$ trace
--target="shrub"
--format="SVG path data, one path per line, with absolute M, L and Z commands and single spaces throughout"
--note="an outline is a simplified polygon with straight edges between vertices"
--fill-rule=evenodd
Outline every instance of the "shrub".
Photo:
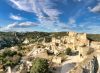
M 0 61 L 2 61 L 2 65 L 3 63 L 4 67 L 7 66 L 9 66 L 13 67 L 17 65 L 20 61 L 21 57 L 21 54 L 17 53 L 16 51 L 12 51 L 8 49 L 4 51 L 0 56 Z
M 12 58 L 12 56 L 17 54 L 17 52 L 16 51 L 6 50 L 3 52 L 3 56 L 11 56 Z
M 38 58 L 34 60 L 32 65 L 33 65 L 31 69 L 30 73 L 49 73 L 49 69 L 48 71 L 49 67 L 47 60 L 43 59 L 40 59 Z
M 69 48 L 66 49 L 66 54 L 68 55 L 72 55 L 72 50 Z

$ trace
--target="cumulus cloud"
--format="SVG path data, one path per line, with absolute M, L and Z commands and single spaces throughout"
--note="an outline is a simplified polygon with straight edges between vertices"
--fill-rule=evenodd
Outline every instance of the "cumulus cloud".
M 8 25 L 4 27 L 2 27 L 1 26 L 0 31 L 2 31 L 8 30 L 16 26 L 17 24 L 17 22 L 15 22 L 13 23 Z
M 93 8 L 89 7 L 88 7 L 90 11 L 96 13 L 100 13 L 100 3 L 98 4 L 94 7 Z
M 34 27 L 38 26 L 38 23 L 32 22 L 26 21 L 28 22 L 20 22 L 22 23 L 15 22 L 11 24 L 9 24 L 6 26 L 0 28 L 0 31 L 8 31 L 12 29 L 16 29 L 17 27 L 17 29 L 22 28 Z
M 38 26 L 38 23 L 32 22 L 26 21 L 28 22 L 25 22 L 18 24 L 18 26 L 23 27 L 29 27 L 34 26 Z
M 25 19 L 20 16 L 12 14 L 10 14 L 10 18 L 14 20 L 22 20 Z

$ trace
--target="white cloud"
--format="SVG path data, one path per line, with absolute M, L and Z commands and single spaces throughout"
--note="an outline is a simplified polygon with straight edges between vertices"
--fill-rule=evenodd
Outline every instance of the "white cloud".
M 91 26 L 87 26 L 86 29 L 82 30 L 85 32 L 90 33 L 100 34 L 100 26 L 98 25 L 93 25 Z
M 93 8 L 89 7 L 88 7 L 90 11 L 96 13 L 100 13 L 100 3 L 98 4 L 94 7 Z
M 13 23 L 8 25 L 4 27 L 1 27 L 0 30 L 1 31 L 9 30 L 17 25 L 17 22 L 15 22 Z
M 26 21 L 28 22 L 25 22 L 18 24 L 20 27 L 26 27 L 37 26 L 37 23 Z
M 100 26 L 98 22 L 84 21 L 86 22 L 81 22 L 81 23 L 76 26 L 78 27 L 72 28 L 78 32 L 93 33 L 97 34 L 95 33 L 100 34 Z M 91 24 L 91 25 L 90 26 L 90 24 Z
M 9 1 L 13 3 L 13 7 L 15 8 L 16 6 L 18 9 L 30 12 L 34 11 L 31 9 L 33 8 L 29 8 L 32 7 L 30 2 L 28 2 L 28 0 L 11 0 Z M 30 1 L 32 0 L 29 0 Z
M 81 2 L 83 0 L 72 0 L 76 2 Z
M 56 20 L 57 19 L 60 13 L 60 11 L 56 10 L 58 9 L 53 8 L 54 3 L 50 0 L 10 0 L 11 3 L 13 3 L 13 7 L 15 8 L 29 12 L 31 12 L 35 13 L 39 20 L 39 21 L 44 20 L 46 19 L 44 18 L 50 19 L 48 20 L 53 20 L 51 19 Z
M 7 31 L 11 30 L 14 31 L 11 29 L 18 29 L 23 28 L 21 29 L 25 28 L 38 26 L 38 23 L 32 22 L 26 21 L 28 22 L 20 22 L 22 23 L 15 22 L 11 24 L 9 24 L 6 26 L 0 28 L 0 31 Z
M 75 24 L 76 22 L 77 21 L 73 18 L 69 18 L 68 24 Z
M 21 16 L 10 14 L 10 18 L 14 20 L 23 20 L 23 18 Z
M 79 2 L 83 0 L 78 0 Z
M 38 18 L 38 19 L 40 23 L 41 28 L 46 28 L 44 29 L 48 30 L 46 29 L 51 30 L 60 31 L 62 29 L 67 30 L 71 30 L 71 29 L 75 30 L 73 29 L 74 27 L 76 31 L 77 27 L 78 29 L 77 25 L 67 25 L 70 24 L 75 24 L 78 17 L 83 16 L 81 15 L 85 14 L 85 12 L 81 12 L 86 8 L 88 8 L 86 7 L 94 1 L 92 0 L 87 0 L 89 1 L 81 0 L 74 0 L 80 2 L 84 2 L 84 3 L 80 8 L 79 10 L 73 13 L 72 11 L 72 15 L 73 14 L 71 18 L 70 17 L 68 23 L 64 24 L 66 23 L 61 23 L 59 20 L 59 15 L 62 13 L 57 9 L 52 7 L 55 5 L 57 5 L 51 1 L 54 1 L 52 0 L 10 0 L 11 4 L 12 3 L 11 5 L 15 8 L 16 8 L 20 10 L 24 10 L 23 11 L 35 13 Z M 34 23 L 29 23 L 28 21 L 26 25 L 26 22 L 24 22 L 22 23 L 17 24 L 17 28 L 18 26 L 23 27 L 34 26 Z M 81 25 L 80 27 L 82 28 L 85 27 Z M 66 2 L 69 0 L 62 0 L 62 1 L 66 1 Z M 56 1 L 60 1 L 61 0 L 54 0 Z M 85 30 L 87 28 L 84 28 L 84 32 Z M 54 27 L 55 23 L 57 26 L 55 26 Z M 55 29 L 55 27 L 56 27 L 56 30 Z
M 12 6 L 13 7 L 18 9 L 21 10 L 28 12 L 31 12 L 36 14 L 39 24 L 40 22 L 40 27 L 43 28 L 48 29 L 46 30 L 51 30 L 52 27 L 52 31 L 54 27 L 55 29 L 54 25 L 55 23 L 60 24 L 62 24 L 57 22 L 59 21 L 60 23 L 59 19 L 59 15 L 62 13 L 56 8 L 53 7 L 56 5 L 52 0 L 9 0 Z M 24 25 L 24 23 L 23 23 L 19 25 Z M 59 28 L 61 26 L 58 26 L 58 30 Z M 58 1 L 60 0 L 56 0 L 54 1 Z

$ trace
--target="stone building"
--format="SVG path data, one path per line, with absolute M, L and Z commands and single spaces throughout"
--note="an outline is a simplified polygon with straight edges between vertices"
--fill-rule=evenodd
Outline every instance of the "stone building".
M 70 32 L 69 31 L 68 36 L 67 35 L 65 41 L 67 46 L 65 46 L 73 49 L 77 49 L 77 47 L 82 46 L 89 46 L 89 41 L 86 37 L 86 34 L 84 33 L 78 33 L 74 32 Z
M 62 47 L 62 51 L 64 49 L 71 48 L 73 50 L 78 51 L 81 53 L 78 55 L 83 55 L 83 56 L 87 53 L 90 48 L 88 47 L 90 46 L 89 43 L 90 45 L 88 38 L 87 40 L 87 36 L 86 33 L 80 33 L 72 32 L 68 32 L 68 35 L 64 36 L 60 39 L 55 39 L 57 38 L 52 37 L 52 42 L 51 43 L 52 49 L 58 49 L 59 51 L 59 47 Z M 84 54 L 84 52 L 85 52 L 85 53 Z

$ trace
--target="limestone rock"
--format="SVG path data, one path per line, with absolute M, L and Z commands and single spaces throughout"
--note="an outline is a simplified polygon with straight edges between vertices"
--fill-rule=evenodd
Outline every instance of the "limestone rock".
M 90 57 L 86 59 L 72 70 L 68 73 L 97 73 L 99 66 L 98 67 L 98 62 L 97 57 L 93 56 L 93 57 L 90 58 Z
M 23 44 L 28 44 L 29 42 L 30 41 L 26 38 L 23 42 Z

